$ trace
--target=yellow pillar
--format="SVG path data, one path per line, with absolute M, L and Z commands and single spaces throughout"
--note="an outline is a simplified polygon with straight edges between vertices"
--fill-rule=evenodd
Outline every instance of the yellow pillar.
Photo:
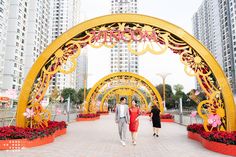
M 119 98 L 120 100 L 119 96 L 120 98 L 119 94 L 116 94 L 116 104 L 119 104 Z
M 129 95 L 128 98 L 128 106 L 131 107 L 132 99 L 132 95 Z

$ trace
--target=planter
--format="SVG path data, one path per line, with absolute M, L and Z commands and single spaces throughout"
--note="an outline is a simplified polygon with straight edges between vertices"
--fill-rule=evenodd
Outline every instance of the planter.
M 100 115 L 99 117 L 89 118 L 78 118 L 75 120 L 79 122 L 80 121 L 94 121 L 100 119 Z
M 14 139 L 10 140 L 0 140 L 0 150 L 14 150 L 23 149 L 21 148 L 25 147 L 25 145 L 28 140 L 24 139 Z
M 201 142 L 202 138 L 200 134 L 196 133 L 195 133 L 188 131 L 188 138 Z
M 109 115 L 109 113 L 98 113 L 101 115 Z
M 211 141 L 209 141 L 201 137 L 199 134 L 190 132 L 188 130 L 188 138 L 201 142 L 202 146 L 209 150 L 223 154 L 232 156 L 236 156 L 236 145 L 227 145 L 223 143 Z
M 161 119 L 161 122 L 174 122 L 174 119 Z
M 50 143 L 52 143 L 54 140 L 54 136 L 52 135 L 53 136 L 42 137 L 44 138 L 39 138 L 32 140 L 27 140 L 24 147 L 29 147 L 27 148 L 34 147 L 47 144 Z
M 66 128 L 65 128 L 61 130 L 57 130 L 53 135 L 41 138 L 38 138 L 33 140 L 23 139 L 1 140 L 0 141 L 0 150 L 18 150 L 24 148 L 29 148 L 38 146 L 48 144 L 53 142 L 55 138 L 66 133 Z
M 57 130 L 54 134 L 54 137 L 56 137 L 66 134 L 66 128 L 65 128 L 61 130 Z

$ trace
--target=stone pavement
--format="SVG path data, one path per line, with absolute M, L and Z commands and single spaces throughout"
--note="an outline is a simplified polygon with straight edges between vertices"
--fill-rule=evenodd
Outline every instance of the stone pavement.
M 67 134 L 57 138 L 53 143 L 42 146 L 21 150 L 17 152 L 7 151 L 0 151 L 0 157 L 222 157 L 225 155 L 218 154 L 207 150 L 203 148 L 201 144 L 195 141 L 188 139 L 186 133 L 186 127 L 173 123 L 162 123 L 162 127 L 159 138 L 152 137 L 152 128 L 151 123 L 147 117 L 142 117 L 140 120 L 140 126 L 138 136 L 137 145 L 133 146 L 130 142 L 124 147 L 120 144 L 118 135 L 118 131 L 117 126 L 114 122 L 114 114 L 111 114 L 107 116 L 102 116 L 100 120 L 91 122 L 74 122 L 69 125 Z

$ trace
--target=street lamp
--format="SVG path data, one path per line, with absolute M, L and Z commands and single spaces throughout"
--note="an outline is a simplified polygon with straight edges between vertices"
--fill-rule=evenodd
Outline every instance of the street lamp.
M 165 81 L 167 76 L 171 74 L 172 73 L 157 73 L 156 75 L 161 77 L 163 82 L 163 102 L 164 110 L 166 111 L 167 110 L 166 107 L 166 103 L 165 90 Z

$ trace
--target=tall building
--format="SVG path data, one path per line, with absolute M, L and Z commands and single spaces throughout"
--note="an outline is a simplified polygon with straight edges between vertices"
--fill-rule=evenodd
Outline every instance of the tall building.
M 88 81 L 87 82 L 88 74 L 88 60 L 87 49 L 86 47 L 82 49 L 81 48 L 81 53 L 79 57 L 78 58 L 77 62 L 76 77 L 76 88 L 77 90 L 80 89 L 84 88 L 85 84 L 84 80 L 85 82 L 86 80 L 86 85 Z
M 130 53 L 127 47 L 127 44 L 125 43 L 119 42 L 115 47 L 111 49 L 111 58 L 110 62 L 111 72 L 129 72 L 138 73 L 139 71 L 139 63 L 138 56 L 134 55 Z M 137 0 L 112 0 L 111 3 L 111 12 L 112 14 L 123 13 L 137 13 L 138 7 Z M 137 49 L 137 45 L 133 44 L 135 45 L 131 45 L 136 49 Z
M 4 64 L 6 49 L 7 30 L 8 17 L 9 9 L 9 0 L 1 0 L 0 3 L 0 93 L 4 92 L 3 90 L 2 92 L 3 86 L 3 76 Z
M 26 37 L 24 55 L 25 60 L 24 69 L 24 78 L 28 73 L 28 72 L 38 57 L 44 50 L 47 46 L 49 41 L 48 42 L 49 34 L 49 22 L 50 0 L 29 0 L 28 3 L 28 16 L 29 14 L 27 21 L 27 26 Z
M 220 16 L 220 21 L 221 31 L 222 41 L 223 57 L 224 71 L 229 80 L 230 85 L 231 85 L 233 92 L 236 93 L 236 71 L 235 73 L 236 65 L 236 1 L 234 0 L 218 0 L 219 4 Z
M 223 58 L 221 42 L 220 20 L 219 13 L 218 1 L 216 0 L 205 0 L 201 5 L 198 10 L 194 15 L 192 21 L 193 19 L 193 30 L 194 36 L 204 44 L 212 53 L 218 62 L 221 66 L 223 69 Z
M 198 10 L 193 17 L 193 27 L 195 37 L 201 41 L 212 53 L 223 69 L 228 79 L 234 93 L 236 93 L 236 79 L 235 81 L 236 75 L 235 71 L 236 61 L 236 48 L 235 29 L 236 21 L 235 23 L 236 17 L 236 0 L 204 0 Z
M 73 26 L 79 23 L 79 14 L 80 0 L 52 0 L 50 1 L 51 5 L 51 9 L 50 16 L 51 16 L 50 23 L 50 36 L 51 34 L 50 41 L 52 41 L 56 39 L 56 38 L 69 29 Z M 51 82 L 51 84 L 49 88 L 49 92 L 51 92 L 55 87 L 56 85 L 59 90 L 63 90 L 65 88 L 75 88 L 76 84 L 76 72 L 73 72 L 73 73 L 65 75 L 66 74 L 59 73 L 54 76 Z
M 13 89 L 17 91 L 19 91 L 23 82 L 24 70 L 24 56 L 25 48 L 27 23 L 28 7 L 28 0 L 11 0 L 9 6 L 8 26 L 7 31 L 7 38 L 5 58 L 3 74 L 3 83 L 2 90 Z

